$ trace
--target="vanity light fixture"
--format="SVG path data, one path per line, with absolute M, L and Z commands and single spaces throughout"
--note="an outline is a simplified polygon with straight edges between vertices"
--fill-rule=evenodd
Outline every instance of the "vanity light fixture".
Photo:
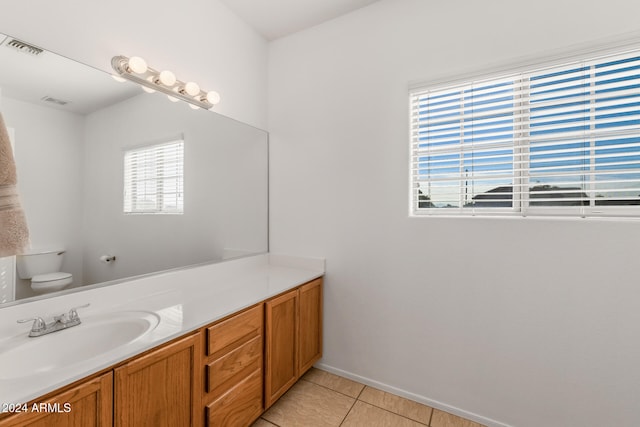
M 174 73 L 168 70 L 158 71 L 148 66 L 145 60 L 139 57 L 135 57 L 128 58 L 124 56 L 116 56 L 111 59 L 112 66 L 119 76 L 142 85 L 144 90 L 151 93 L 155 91 L 166 93 L 171 101 L 175 102 L 180 99 L 190 103 L 192 108 L 212 109 L 216 104 L 220 102 L 220 95 L 214 91 L 207 92 L 201 89 L 197 83 L 193 82 L 184 82 L 177 79 Z

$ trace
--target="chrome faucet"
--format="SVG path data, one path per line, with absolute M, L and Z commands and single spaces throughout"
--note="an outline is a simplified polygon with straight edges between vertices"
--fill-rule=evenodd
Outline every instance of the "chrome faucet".
M 37 337 L 65 329 L 79 325 L 81 322 L 77 312 L 78 309 L 87 307 L 91 304 L 88 303 L 77 307 L 71 308 L 69 312 L 54 317 L 52 322 L 47 323 L 40 317 L 31 318 L 18 320 L 17 323 L 24 323 L 33 321 L 32 329 L 29 334 L 29 337 Z

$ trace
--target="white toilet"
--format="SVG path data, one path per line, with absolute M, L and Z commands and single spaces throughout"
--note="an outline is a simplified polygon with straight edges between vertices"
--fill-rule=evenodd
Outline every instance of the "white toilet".
M 57 250 L 34 250 L 17 256 L 16 260 L 18 275 L 21 279 L 31 279 L 31 287 L 34 292 L 38 294 L 42 294 L 61 290 L 71 284 L 73 280 L 72 274 L 59 271 L 62 265 L 64 250 L 59 249 Z

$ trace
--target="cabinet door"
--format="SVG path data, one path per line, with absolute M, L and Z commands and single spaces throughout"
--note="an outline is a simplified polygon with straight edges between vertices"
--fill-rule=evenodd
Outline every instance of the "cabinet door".
M 105 427 L 112 426 L 112 403 L 113 377 L 111 371 L 47 399 L 28 405 L 27 412 L 18 413 L 0 421 L 0 426 L 5 427 L 93 427 Z
M 269 407 L 296 382 L 298 376 L 297 351 L 298 321 L 298 290 L 296 289 L 266 302 L 265 307 L 266 316 L 265 335 L 266 344 L 265 383 L 265 410 Z
M 299 340 L 298 375 L 302 376 L 322 355 L 322 277 L 300 287 L 299 300 Z
M 123 427 L 140 427 L 144 426 L 157 427 L 193 426 L 199 427 L 203 424 L 204 414 L 201 405 L 202 384 L 201 361 L 201 338 L 197 334 L 186 337 L 136 359 L 121 367 L 115 369 L 115 425 Z

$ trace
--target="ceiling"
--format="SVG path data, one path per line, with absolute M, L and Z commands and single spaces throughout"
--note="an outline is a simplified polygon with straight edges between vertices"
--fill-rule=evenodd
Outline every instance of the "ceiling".
M 222 0 L 227 6 L 268 40 L 273 40 L 317 25 L 373 3 L 379 0 L 249 0 Z
M 36 56 L 8 47 L 11 37 L 0 34 L 0 86 L 2 93 L 8 97 L 80 114 L 87 114 L 116 102 L 140 93 L 138 85 L 119 84 L 112 80 L 108 74 L 52 53 L 46 51 Z M 273 40 L 317 25 L 373 3 L 379 0 L 222 0 L 231 10 L 268 40 Z M 46 99 L 68 101 L 67 105 L 60 105 L 46 101 Z
M 112 79 L 109 74 L 45 50 L 37 55 L 30 54 L 28 49 L 21 50 L 10 47 L 13 38 L 0 34 L 0 87 L 3 95 L 15 99 L 79 114 L 87 114 L 140 93 L 138 85 L 127 83 L 119 83 Z M 55 101 L 63 101 L 68 103 L 62 106 Z

